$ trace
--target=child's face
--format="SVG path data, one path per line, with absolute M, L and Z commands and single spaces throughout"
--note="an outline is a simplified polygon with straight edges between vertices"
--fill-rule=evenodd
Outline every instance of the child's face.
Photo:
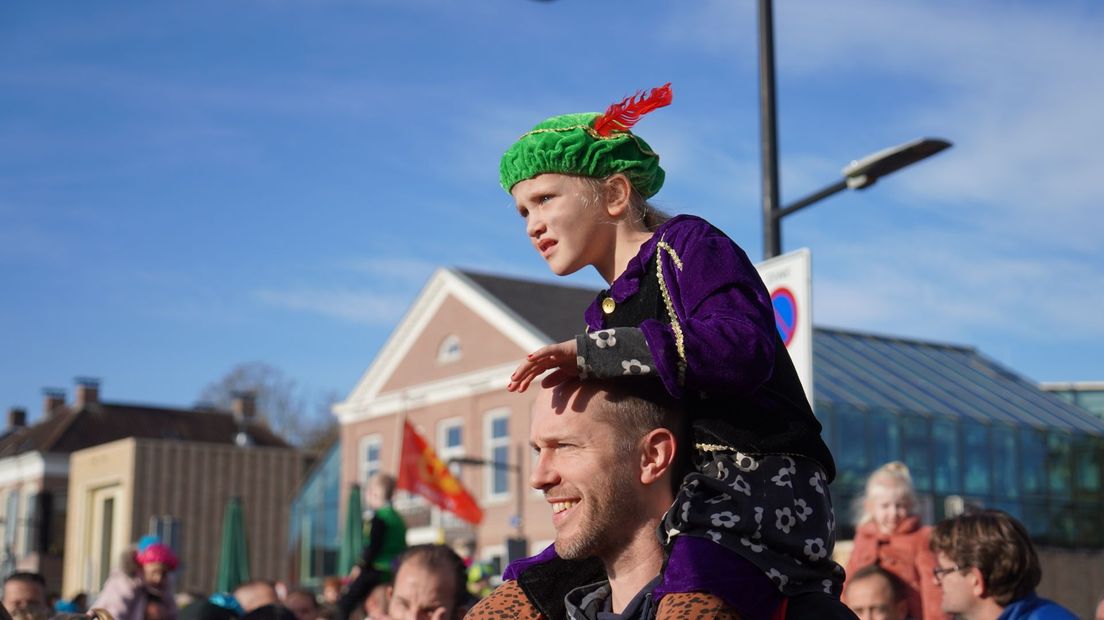
M 571 274 L 589 265 L 598 266 L 611 258 L 616 240 L 616 223 L 590 186 L 580 178 L 568 175 L 548 173 L 517 183 L 512 191 L 519 214 L 526 220 L 526 232 L 535 248 L 556 275 Z
M 866 499 L 866 510 L 871 516 L 874 523 L 882 534 L 892 534 L 901 522 L 911 515 L 912 508 L 906 489 L 882 485 L 878 485 L 871 488 Z
M 154 562 L 142 565 L 143 578 L 146 584 L 158 589 L 162 588 L 166 580 L 168 569 L 166 565 L 161 563 Z

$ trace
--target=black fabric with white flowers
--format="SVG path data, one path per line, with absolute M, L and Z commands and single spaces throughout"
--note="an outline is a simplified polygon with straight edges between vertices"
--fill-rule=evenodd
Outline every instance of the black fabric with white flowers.
M 646 342 L 642 331 L 638 328 L 621 327 L 588 332 L 576 337 L 578 371 L 582 379 L 605 379 L 636 375 L 653 375 L 655 371 L 654 361 Z
M 733 451 L 699 450 L 695 456 L 696 472 L 687 475 L 671 508 L 665 516 L 663 527 L 669 542 L 676 535 L 689 535 L 710 539 L 745 558 L 761 569 L 786 596 L 816 591 L 840 596 L 845 571 L 831 559 L 834 536 L 834 515 L 822 468 L 810 459 L 780 455 L 750 455 Z

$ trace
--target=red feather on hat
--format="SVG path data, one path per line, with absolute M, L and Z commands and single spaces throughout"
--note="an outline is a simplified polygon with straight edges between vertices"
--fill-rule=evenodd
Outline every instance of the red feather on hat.
M 592 127 L 599 136 L 607 136 L 613 131 L 627 131 L 645 114 L 661 107 L 669 105 L 672 101 L 673 95 L 669 82 L 663 86 L 651 89 L 647 94 L 638 93 L 610 106 L 603 115 L 596 118 Z

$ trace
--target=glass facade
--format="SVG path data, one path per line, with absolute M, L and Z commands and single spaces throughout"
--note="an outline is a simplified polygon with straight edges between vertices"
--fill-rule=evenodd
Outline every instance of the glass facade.
M 317 587 L 325 576 L 336 574 L 340 540 L 338 511 L 340 503 L 340 443 L 335 443 L 323 456 L 301 488 L 291 507 L 290 539 L 289 548 L 299 559 L 299 582 L 307 587 Z
M 965 507 L 991 507 L 1005 510 L 1022 520 L 1038 543 L 1100 550 L 1104 543 L 1104 420 L 1092 414 L 1095 394 L 1104 394 L 1104 382 L 1040 386 L 970 347 L 816 327 L 813 334 L 815 412 L 825 428 L 824 435 L 836 459 L 838 474 L 831 488 L 837 512 L 860 499 L 869 472 L 887 462 L 898 459 L 909 465 L 919 497 L 921 517 L 929 524 Z M 853 535 L 852 521 L 840 516 L 840 538 Z
M 891 410 L 818 400 L 815 411 L 830 433 L 826 433 L 839 471 L 832 488 L 833 501 L 839 513 L 859 500 L 868 473 L 886 462 L 899 459 L 909 465 L 923 507 L 930 506 L 929 520 L 943 519 L 949 496 L 960 496 L 968 505 L 997 508 L 1007 511 L 1024 522 L 1038 544 L 1084 548 L 1104 548 L 1104 438 L 1095 435 L 1004 424 Z M 840 519 L 840 538 L 850 538 L 854 531 L 851 519 Z

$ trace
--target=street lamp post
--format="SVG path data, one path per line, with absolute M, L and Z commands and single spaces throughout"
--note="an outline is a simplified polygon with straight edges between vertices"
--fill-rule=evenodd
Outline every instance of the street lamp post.
M 771 230 L 772 242 L 764 247 L 764 259 L 770 258 L 778 255 L 781 251 L 781 222 L 782 218 L 846 189 L 861 190 L 873 185 L 878 179 L 935 154 L 951 146 L 949 141 L 936 138 L 921 138 L 874 153 L 852 162 L 842 170 L 842 179 L 783 207 L 767 209 L 764 205 L 764 230 Z
M 880 178 L 935 154 L 951 146 L 949 141 L 936 138 L 922 138 L 877 152 L 852 162 L 843 169 L 841 180 L 788 205 L 780 206 L 774 64 L 773 23 L 772 0 L 758 0 L 761 155 L 763 230 L 763 250 L 764 260 L 781 254 L 781 220 L 786 216 L 846 189 L 863 189 L 872 185 Z

